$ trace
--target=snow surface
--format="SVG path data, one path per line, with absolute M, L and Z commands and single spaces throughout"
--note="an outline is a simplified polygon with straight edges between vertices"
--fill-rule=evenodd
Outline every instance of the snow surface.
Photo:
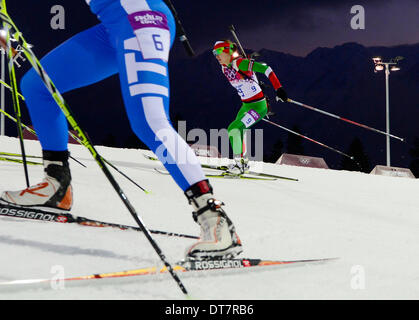
M 262 181 L 211 179 L 216 197 L 226 203 L 225 209 L 235 224 L 244 246 L 243 257 L 273 259 L 301 259 L 335 257 L 341 259 L 326 264 L 258 269 L 254 271 L 221 271 L 180 274 L 181 279 L 194 299 L 236 300 L 329 299 L 419 299 L 419 187 L 417 179 L 377 176 L 364 173 L 253 163 L 265 172 L 298 178 L 299 182 L 282 180 Z M 52 278 L 62 269 L 67 277 L 97 273 L 120 271 L 163 264 L 141 232 L 34 221 L 0 216 L 0 282 L 27 279 Z M 153 168 L 162 164 L 143 158 L 143 150 L 96 147 L 101 155 L 138 183 L 153 193 L 147 195 L 114 170 L 110 169 L 148 228 L 198 235 L 200 230 L 191 218 L 191 209 L 182 193 L 170 176 L 156 173 Z M 0 299 L 185 299 L 183 295 L 169 274 L 118 279 L 82 281 L 60 289 L 36 286 L 0 288 Z M 109 222 L 136 225 L 128 211 L 87 150 L 80 145 L 70 145 L 71 155 L 84 163 L 87 169 L 71 160 L 75 201 L 72 212 L 77 215 Z M 0 191 L 25 188 L 23 165 L 0 161 Z M 192 244 L 194 240 L 153 235 L 156 241 L 171 262 L 182 259 L 186 247 Z M 0 137 L 0 151 L 20 153 L 19 142 L 16 138 Z M 39 183 L 43 175 L 42 166 L 29 166 L 31 184 Z M 42 155 L 38 141 L 25 141 L 26 155 Z

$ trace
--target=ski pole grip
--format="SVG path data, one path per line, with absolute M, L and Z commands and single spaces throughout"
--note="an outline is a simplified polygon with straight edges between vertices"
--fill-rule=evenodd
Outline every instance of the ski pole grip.
M 6 53 L 8 52 L 9 48 L 7 45 L 6 39 L 1 35 L 0 36 L 0 46 L 4 49 Z M 17 52 L 13 47 L 11 48 L 12 52 L 12 56 L 15 57 L 15 56 L 17 53 Z

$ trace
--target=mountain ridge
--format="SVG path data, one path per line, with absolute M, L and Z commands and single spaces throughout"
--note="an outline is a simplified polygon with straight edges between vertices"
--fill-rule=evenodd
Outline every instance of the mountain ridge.
M 315 49 L 304 58 L 263 48 L 258 51 L 260 55 L 257 60 L 268 64 L 275 72 L 291 98 L 366 125 L 385 131 L 385 89 L 384 72 L 374 73 L 372 57 L 380 54 L 385 60 L 399 55 L 406 58 L 400 62 L 401 71 L 390 74 L 390 133 L 403 137 L 411 141 L 419 135 L 419 131 L 415 126 L 414 121 L 419 115 L 418 107 L 419 93 L 419 43 L 387 47 L 380 46 L 368 47 L 352 42 L 329 48 L 320 47 Z M 211 52 L 207 50 L 193 59 L 171 62 L 172 98 L 172 114 L 179 114 L 193 126 L 207 130 L 218 126 L 226 127 L 234 119 L 240 105 L 240 101 L 234 90 L 224 78 Z M 271 119 L 289 127 L 295 125 L 301 128 L 303 134 L 342 150 L 347 149 L 352 141 L 358 136 L 363 143 L 369 158 L 373 164 L 385 164 L 385 136 L 350 125 L 320 114 L 293 105 L 272 103 L 277 115 Z M 405 167 L 409 165 L 408 146 L 393 140 L 391 145 L 394 165 Z M 313 144 L 304 142 L 305 149 L 309 155 L 323 157 L 333 166 L 338 167 L 340 157 Z M 259 124 L 254 127 L 266 129 L 265 146 L 267 153 L 276 140 L 275 136 L 284 140 L 284 134 L 277 128 L 271 128 L 264 124 Z M 260 79 L 265 82 L 269 82 L 262 75 Z M 274 91 L 270 90 L 271 102 Z M 198 105 L 200 110 L 192 108 Z M 246 49 L 247 54 L 253 50 Z M 195 87 L 200 90 L 189 90 Z M 403 105 L 402 111 L 398 106 Z

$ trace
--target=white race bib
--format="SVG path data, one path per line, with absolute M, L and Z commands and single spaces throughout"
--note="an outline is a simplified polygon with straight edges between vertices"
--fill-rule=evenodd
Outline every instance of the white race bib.
M 156 11 L 142 11 L 133 13 L 128 16 L 130 22 L 134 30 L 134 32 L 138 40 L 140 49 L 144 59 L 160 59 L 166 62 L 168 61 L 170 48 L 170 33 L 167 18 L 164 14 Z

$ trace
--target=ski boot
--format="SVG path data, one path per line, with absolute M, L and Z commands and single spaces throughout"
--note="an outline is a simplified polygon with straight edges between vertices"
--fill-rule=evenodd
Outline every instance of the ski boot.
M 62 210 L 70 210 L 72 206 L 72 198 L 71 175 L 68 160 L 69 155 L 68 151 L 43 151 L 44 178 L 41 183 L 19 191 L 6 191 L 1 195 L 0 199 L 11 204 L 21 206 L 34 206 L 49 207 Z
M 227 172 L 234 175 L 240 175 L 248 172 L 250 168 L 248 164 L 249 160 L 246 158 L 239 157 L 235 157 L 234 159 L 235 163 L 228 165 Z
M 200 238 L 197 242 L 187 249 L 186 255 L 186 259 L 225 259 L 232 258 L 238 255 L 242 252 L 242 245 L 232 222 L 221 207 L 224 203 L 214 198 L 211 186 L 207 179 L 195 184 L 184 192 L 189 202 L 194 207 L 193 217 L 196 222 L 201 226 L 201 233 Z

